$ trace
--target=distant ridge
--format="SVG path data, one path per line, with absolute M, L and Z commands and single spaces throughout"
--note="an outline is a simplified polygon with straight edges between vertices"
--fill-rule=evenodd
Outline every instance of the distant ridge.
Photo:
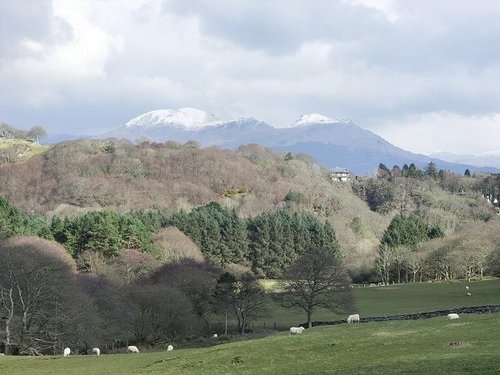
M 332 168 L 338 166 L 346 168 L 358 175 L 368 175 L 375 172 L 380 162 L 391 168 L 395 165 L 414 164 L 423 169 L 431 161 L 436 163 L 438 168 L 463 174 L 467 168 L 472 173 L 479 171 L 499 173 L 500 169 L 491 167 L 478 167 L 471 164 L 450 162 L 420 154 L 412 153 L 395 146 L 376 134 L 360 127 L 347 118 L 326 116 L 316 113 L 305 114 L 285 128 L 277 128 L 254 118 L 242 118 L 230 120 L 222 120 L 212 114 L 193 108 L 188 107 L 176 110 L 170 109 L 153 111 L 137 116 L 118 128 L 100 135 L 104 138 L 124 138 L 134 141 L 141 137 L 145 137 L 153 141 L 162 142 L 169 140 L 180 142 L 197 141 L 203 146 L 217 146 L 230 149 L 235 149 L 244 144 L 256 143 L 283 152 L 306 153 L 314 157 L 320 164 Z

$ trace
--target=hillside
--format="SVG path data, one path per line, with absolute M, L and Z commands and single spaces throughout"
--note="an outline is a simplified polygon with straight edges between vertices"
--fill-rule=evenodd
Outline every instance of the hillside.
M 47 150 L 51 146 L 43 145 L 28 140 L 22 139 L 15 139 L 17 138 L 9 139 L 0 137 L 0 163 L 17 163 L 22 162 L 29 159 L 33 156 L 42 153 Z
M 284 204 L 285 198 L 290 191 L 300 194 L 300 208 L 331 221 L 341 240 L 350 241 L 349 250 L 357 247 L 356 235 L 344 233 L 354 217 L 361 217 L 368 226 L 360 242 L 360 251 L 365 253 L 374 247 L 389 222 L 388 218 L 370 210 L 366 203 L 354 194 L 349 186 L 331 182 L 326 171 L 321 168 L 307 155 L 300 154 L 286 160 L 283 154 L 274 153 L 269 149 L 254 145 L 245 146 L 236 151 L 223 150 L 214 147 L 202 149 L 192 142 L 181 145 L 173 142 L 132 144 L 126 141 L 92 141 L 86 140 L 61 143 L 21 164 L 3 164 L 0 168 L 0 193 L 16 206 L 28 212 L 34 211 L 49 216 L 82 213 L 92 209 L 108 208 L 120 212 L 143 208 L 161 207 L 171 211 L 186 210 L 215 201 L 227 207 L 235 207 L 241 217 L 250 217 Z
M 240 217 L 251 217 L 286 204 L 295 203 L 300 209 L 330 222 L 334 228 L 344 253 L 352 265 L 360 266 L 373 260 L 380 240 L 398 206 L 404 204 L 410 212 L 417 209 L 430 225 L 437 225 L 447 232 L 453 232 L 458 225 L 490 216 L 489 207 L 473 189 L 481 180 L 477 178 L 461 179 L 453 174 L 445 174 L 440 186 L 431 180 L 397 179 L 392 183 L 384 180 L 358 180 L 354 184 L 334 183 L 329 179 L 328 171 L 317 165 L 311 157 L 305 154 L 276 153 L 265 147 L 254 145 L 241 146 L 237 151 L 224 150 L 216 147 L 200 148 L 196 142 L 181 144 L 175 142 L 155 143 L 146 142 L 136 145 L 128 141 L 108 140 L 83 140 L 59 143 L 21 163 L 3 163 L 0 167 L 0 193 L 16 206 L 27 212 L 35 212 L 51 217 L 55 215 L 72 215 L 105 208 L 119 212 L 160 207 L 172 212 L 182 210 L 189 211 L 193 208 L 213 202 L 236 209 Z M 419 197 L 419 201 L 410 198 L 411 194 Z M 468 191 L 458 196 L 454 191 Z

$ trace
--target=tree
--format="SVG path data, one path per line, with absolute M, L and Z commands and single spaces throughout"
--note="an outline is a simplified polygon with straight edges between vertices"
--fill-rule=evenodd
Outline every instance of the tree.
M 35 126 L 29 130 L 27 134 L 28 139 L 30 139 L 34 141 L 34 142 L 38 144 L 41 138 L 42 138 L 48 135 L 45 129 L 41 126 Z
M 325 308 L 331 311 L 341 311 L 346 309 L 352 307 L 354 302 L 352 293 L 349 287 L 350 281 L 349 277 L 345 269 L 342 265 L 334 256 L 331 252 L 320 248 L 313 248 L 304 254 L 293 264 L 288 268 L 284 276 L 285 284 L 284 291 L 283 305 L 289 308 L 298 307 L 306 313 L 308 328 L 312 327 L 312 315 L 316 309 L 320 307 Z
M 381 244 L 378 250 L 377 256 L 375 260 L 375 266 L 382 280 L 385 285 L 389 285 L 390 281 L 390 272 L 394 262 L 394 252 L 392 248 L 386 244 Z
M 0 259 L 2 259 L 2 271 L 0 275 L 0 316 L 5 316 L 4 323 L 5 331 L 4 340 L 8 347 L 17 348 L 18 353 L 31 355 L 54 354 L 62 349 L 63 344 L 83 345 L 84 336 L 83 331 L 90 331 L 90 326 L 95 325 L 93 319 L 94 310 L 92 303 L 78 287 L 75 276 L 76 266 L 67 252 L 57 243 L 33 237 L 17 237 L 0 244 Z
M 224 308 L 227 314 L 228 309 L 232 309 L 238 323 L 238 329 L 240 334 L 244 334 L 245 330 L 248 326 L 251 320 L 262 315 L 265 311 L 265 304 L 264 293 L 259 283 L 251 273 L 247 273 L 237 276 L 227 272 L 219 276 L 213 295 L 214 299 Z
M 429 229 L 427 225 L 418 217 L 414 215 L 406 216 L 398 215 L 394 217 L 389 226 L 385 231 L 381 242 L 391 247 L 403 246 L 407 246 L 413 250 L 419 243 L 428 239 Z
M 406 176 L 408 177 L 417 178 L 417 179 L 422 177 L 422 171 L 413 163 L 412 162 L 408 168 L 408 170 Z
M 467 168 L 464 173 L 464 176 L 467 177 L 471 177 L 471 173 L 469 169 Z
M 436 179 L 439 177 L 438 170 L 435 163 L 432 161 L 425 167 L 424 171 L 424 175 L 434 179 Z
M 391 176 L 391 172 L 384 163 L 380 163 L 378 167 L 377 174 L 377 178 L 382 179 L 389 179 Z

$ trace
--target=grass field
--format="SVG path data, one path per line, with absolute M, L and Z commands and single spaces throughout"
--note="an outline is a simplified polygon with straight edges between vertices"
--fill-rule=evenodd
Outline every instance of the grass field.
M 498 374 L 500 370 L 500 350 L 499 341 L 500 313 L 479 315 L 463 315 L 458 321 L 450 321 L 443 317 L 426 320 L 381 322 L 313 328 L 305 331 L 302 335 L 292 336 L 285 332 L 275 334 L 263 338 L 217 345 L 208 348 L 176 350 L 169 352 L 155 352 L 135 354 L 121 354 L 96 356 L 44 357 L 0 357 L 0 374 L 18 375 L 23 374 L 37 375 L 96 374 L 205 374 L 236 374 L 240 375 L 249 374 L 393 374 Z
M 44 357 L 0 357 L 0 374 L 16 375 L 21 374 L 39 375 L 78 374 L 234 374 L 428 374 L 439 372 L 443 374 L 500 374 L 500 313 L 483 315 L 463 314 L 458 321 L 449 321 L 444 317 L 414 321 L 395 321 L 316 327 L 299 336 L 291 336 L 286 332 L 275 333 L 265 337 L 226 343 L 219 342 L 215 345 L 203 348 L 178 349 L 171 352 L 147 352 L 136 355 L 119 354 L 96 356 Z M 467 306 L 476 306 L 500 303 L 500 279 L 468 283 L 459 282 L 394 285 L 374 288 L 353 288 L 358 305 L 357 311 L 364 317 L 419 312 Z M 283 327 L 297 324 L 304 321 L 306 315 L 302 311 L 282 309 L 276 302 L 269 301 L 270 316 L 255 323 L 255 328 L 272 328 L 274 321 Z M 346 316 L 337 316 L 327 311 L 319 311 L 313 318 L 317 320 L 337 320 Z M 465 284 L 470 286 L 471 296 L 466 296 Z M 178 348 L 182 343 L 173 343 Z
M 494 279 L 467 283 L 463 282 L 441 283 L 427 283 L 401 284 L 382 287 L 369 288 L 357 287 L 353 289 L 357 305 L 356 311 L 363 317 L 392 315 L 430 311 L 460 307 L 500 304 L 500 279 Z M 268 316 L 261 318 L 253 324 L 255 328 L 273 328 L 275 322 L 278 327 L 286 327 L 304 322 L 306 318 L 304 311 L 296 309 L 284 309 L 276 302 L 270 302 L 268 306 Z M 313 320 L 324 320 L 328 321 L 346 318 L 346 314 L 338 315 L 326 310 L 319 309 L 313 316 Z M 471 296 L 466 295 L 466 284 L 470 287 Z

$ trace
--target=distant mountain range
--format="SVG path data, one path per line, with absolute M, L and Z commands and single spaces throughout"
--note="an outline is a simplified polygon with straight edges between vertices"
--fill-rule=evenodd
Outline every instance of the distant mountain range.
M 122 126 L 102 134 L 100 138 L 123 138 L 135 141 L 142 136 L 159 143 L 169 140 L 180 142 L 197 141 L 203 146 L 218 146 L 222 148 L 234 149 L 241 145 L 253 143 L 267 146 L 277 151 L 297 153 L 306 153 L 312 156 L 321 164 L 328 167 L 345 167 L 356 175 L 365 175 L 375 172 L 380 162 L 389 167 L 414 163 L 422 169 L 433 160 L 439 168 L 462 174 L 467 168 L 472 172 L 481 171 L 499 173 L 500 169 L 486 166 L 478 167 L 468 163 L 446 161 L 441 158 L 412 153 L 396 147 L 371 131 L 361 128 L 346 118 L 332 118 L 317 114 L 305 114 L 288 128 L 276 128 L 264 122 L 251 118 L 243 118 L 227 121 L 221 120 L 214 115 L 194 108 L 183 108 L 178 110 L 169 109 L 149 112 L 132 119 Z

